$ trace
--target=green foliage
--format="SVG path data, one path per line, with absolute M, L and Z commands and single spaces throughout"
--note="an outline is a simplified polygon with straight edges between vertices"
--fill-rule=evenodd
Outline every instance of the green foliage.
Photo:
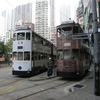
M 7 42 L 6 47 L 7 45 L 7 52 L 12 52 L 12 39 L 11 39 Z
M 12 39 L 11 39 L 6 43 L 8 44 L 4 44 L 4 42 L 0 42 L 0 56 L 1 56 L 5 55 L 3 56 L 7 57 L 9 51 L 10 54 L 12 51 Z
M 4 42 L 0 42 L 0 54 L 5 54 L 5 48 L 6 48 L 4 44 Z

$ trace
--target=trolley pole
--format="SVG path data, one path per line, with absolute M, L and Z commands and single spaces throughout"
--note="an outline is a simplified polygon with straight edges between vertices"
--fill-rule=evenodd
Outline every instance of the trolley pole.
M 92 6 L 93 20 L 93 27 L 94 41 L 94 55 L 93 53 L 94 57 L 94 93 L 96 96 L 100 96 L 100 70 L 99 57 L 99 35 L 98 31 L 97 18 L 96 4 L 96 0 L 92 0 Z

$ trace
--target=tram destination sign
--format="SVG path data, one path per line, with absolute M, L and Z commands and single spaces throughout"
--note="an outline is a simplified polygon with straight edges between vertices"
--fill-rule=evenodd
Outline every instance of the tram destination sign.
M 71 46 L 71 43 L 64 43 L 64 46 L 68 47 Z

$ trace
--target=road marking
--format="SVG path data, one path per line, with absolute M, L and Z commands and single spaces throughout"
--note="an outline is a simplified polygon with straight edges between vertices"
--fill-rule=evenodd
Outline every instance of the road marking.
M 1 95 L 7 92 L 20 84 L 24 82 L 22 81 L 20 81 L 15 84 L 11 86 L 7 87 L 5 87 L 5 89 L 1 91 L 0 90 L 0 95 Z
M 0 79 L 0 81 L 4 81 L 6 79 Z
M 0 79 L 0 81 L 15 81 L 17 80 L 9 79 Z

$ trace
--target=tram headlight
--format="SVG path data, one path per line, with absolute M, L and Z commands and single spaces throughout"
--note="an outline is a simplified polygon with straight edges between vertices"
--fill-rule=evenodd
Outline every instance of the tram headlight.
M 30 69 L 29 70 L 28 68 L 27 73 L 30 73 Z
M 14 70 L 14 68 L 11 69 Z
M 23 68 L 20 66 L 17 68 L 20 70 Z
M 26 71 L 30 71 L 30 67 L 29 69 Z
M 75 74 L 79 75 L 79 72 L 78 72 Z
M 68 70 L 69 68 L 69 66 L 66 66 L 65 69 Z

